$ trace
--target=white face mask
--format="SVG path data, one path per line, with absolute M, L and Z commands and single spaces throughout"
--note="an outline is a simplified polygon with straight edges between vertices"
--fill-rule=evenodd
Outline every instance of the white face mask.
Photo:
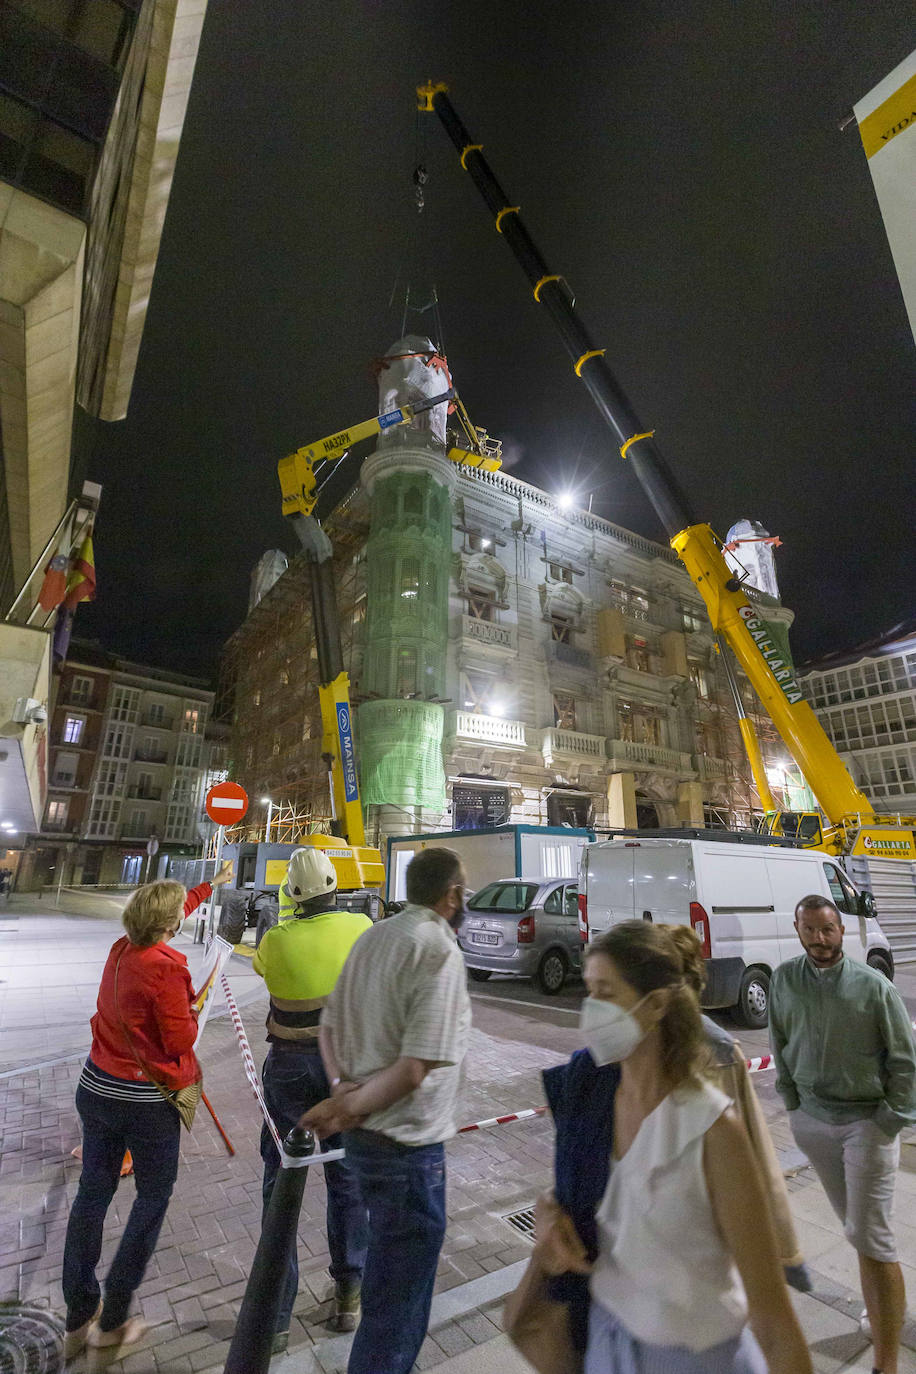
M 580 1029 L 584 1034 L 585 1042 L 597 1066 L 602 1066 L 626 1059 L 645 1037 L 648 1032 L 642 1028 L 632 1012 L 651 994 L 646 994 L 629 1011 L 612 1003 L 590 997 L 583 1003 L 580 1014 Z

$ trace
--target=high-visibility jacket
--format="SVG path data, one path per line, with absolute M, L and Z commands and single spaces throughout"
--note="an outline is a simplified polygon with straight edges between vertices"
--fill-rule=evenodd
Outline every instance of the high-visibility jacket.
M 264 978 L 270 997 L 270 1010 L 267 1023 L 270 1040 L 280 1042 L 300 1041 L 313 1042 L 317 1038 L 321 1009 L 335 985 L 352 946 L 372 922 L 363 914 L 342 910 L 334 910 L 312 916 L 287 919 L 265 933 L 255 953 L 252 968 Z
M 278 914 L 278 922 L 289 920 L 295 916 L 296 905 L 288 890 L 287 881 L 285 877 L 278 889 L 278 901 L 279 905 Z

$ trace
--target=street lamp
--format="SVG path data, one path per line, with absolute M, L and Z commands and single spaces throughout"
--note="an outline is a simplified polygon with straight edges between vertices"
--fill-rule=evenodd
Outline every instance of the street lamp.
M 271 797 L 261 797 L 260 803 L 266 805 L 268 809 L 265 826 L 264 841 L 265 843 L 269 842 L 270 828 L 272 819 L 273 803 Z

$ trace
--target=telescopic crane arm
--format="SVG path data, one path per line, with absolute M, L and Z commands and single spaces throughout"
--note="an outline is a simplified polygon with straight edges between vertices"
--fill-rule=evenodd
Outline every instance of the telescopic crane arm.
M 496 231 L 502 235 L 528 278 L 535 301 L 546 309 L 573 364 L 576 375 L 583 381 L 659 518 L 675 550 L 704 599 L 714 631 L 728 643 L 797 764 L 810 783 L 827 818 L 838 829 L 837 846 L 845 843 L 845 831 L 876 820 L 872 804 L 855 784 L 801 692 L 790 665 L 780 658 L 778 647 L 768 638 L 766 626 L 724 559 L 720 542 L 708 524 L 696 522 L 691 507 L 655 442 L 654 433 L 640 421 L 607 362 L 604 348 L 597 348 L 577 314 L 565 278 L 551 271 L 524 225 L 518 205 L 513 205 L 452 105 L 444 85 L 430 83 L 417 89 L 419 110 L 437 114 L 460 156 L 461 165 L 473 180 L 494 219 Z

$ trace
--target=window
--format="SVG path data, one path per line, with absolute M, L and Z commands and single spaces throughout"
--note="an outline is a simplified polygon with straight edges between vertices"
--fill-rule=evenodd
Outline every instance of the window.
M 165 711 L 163 703 L 159 702 L 154 702 L 149 705 L 147 715 L 148 723 L 152 725 L 155 724 L 160 724 L 164 721 L 165 715 Z
M 55 800 L 48 803 L 46 818 L 46 829 L 64 829 L 66 825 L 69 803 L 65 800 Z
M 684 604 L 681 609 L 682 626 L 685 633 L 690 634 L 701 632 L 710 628 L 708 618 L 702 610 Z
M 537 895 L 539 885 L 519 882 L 491 882 L 476 893 L 466 904 L 470 911 L 499 911 L 518 914 L 528 909 Z
M 573 623 L 570 617 L 559 611 L 552 611 L 550 615 L 551 635 L 552 642 L 570 644 L 572 640 Z
M 417 653 L 415 648 L 399 648 L 397 652 L 397 674 L 395 696 L 410 697 L 417 695 Z
M 845 876 L 833 864 L 824 863 L 823 867 L 830 889 L 831 897 L 841 913 L 858 915 L 858 905 L 855 893 Z
M 94 684 L 93 679 L 83 676 L 74 676 L 71 682 L 69 697 L 71 704 L 88 706 L 91 699 Z
M 468 669 L 462 673 L 461 683 L 462 693 L 461 701 L 463 709 L 476 714 L 504 715 L 504 697 L 500 680 L 495 672 L 483 669 Z
M 549 893 L 544 902 L 544 910 L 545 914 L 558 915 L 562 914 L 563 908 L 563 887 L 558 887 Z
M 688 659 L 688 675 L 696 690 L 698 698 L 707 699 L 709 695 L 709 684 L 706 671 L 702 663 L 695 659 Z
M 661 720 L 658 714 L 648 707 L 643 707 L 629 702 L 621 701 L 618 705 L 618 711 L 620 738 L 625 741 L 653 745 L 661 745 Z
M 651 671 L 649 647 L 645 639 L 634 636 L 626 636 L 626 662 L 628 667 L 636 671 L 645 672 Z
M 80 743 L 85 723 L 84 717 L 67 715 L 65 718 L 62 737 L 64 743 L 77 745 Z
M 574 695 L 568 692 L 558 691 L 553 694 L 554 727 L 560 730 L 573 731 L 577 730 L 576 704 Z
M 468 613 L 471 618 L 492 623 L 496 621 L 496 603 L 493 593 L 485 588 L 469 585 L 467 593 L 468 607 Z
M 402 599 L 414 600 L 418 597 L 420 584 L 420 562 L 418 558 L 410 556 L 401 558 L 400 569 L 400 595 Z
M 75 787 L 79 756 L 75 753 L 59 751 L 56 757 L 52 785 L 58 787 Z
M 612 604 L 616 606 L 632 619 L 647 621 L 649 617 L 649 598 L 647 592 L 643 589 L 635 587 L 629 587 L 619 580 L 615 580 L 610 583 Z
M 129 835 L 133 837 L 139 836 L 143 836 L 146 832 L 147 827 L 145 810 L 141 809 L 133 809 L 128 829 Z
M 422 517 L 423 513 L 423 494 L 420 486 L 411 486 L 406 491 L 404 495 L 403 506 L 404 515 L 418 515 Z
M 549 562 L 549 572 L 550 576 L 553 580 L 563 582 L 569 585 L 573 584 L 573 572 L 572 568 L 566 565 L 554 562 Z
M 505 824 L 509 821 L 510 809 L 509 793 L 506 788 L 469 783 L 465 784 L 454 783 L 452 791 L 452 826 L 454 830 L 473 831 Z
M 190 706 L 185 708 L 183 719 L 183 730 L 193 733 L 197 733 L 200 722 L 200 714 L 199 709 L 195 706 Z
M 140 697 L 139 690 L 116 686 L 113 691 L 109 715 L 110 720 L 131 723 L 137 723 Z

